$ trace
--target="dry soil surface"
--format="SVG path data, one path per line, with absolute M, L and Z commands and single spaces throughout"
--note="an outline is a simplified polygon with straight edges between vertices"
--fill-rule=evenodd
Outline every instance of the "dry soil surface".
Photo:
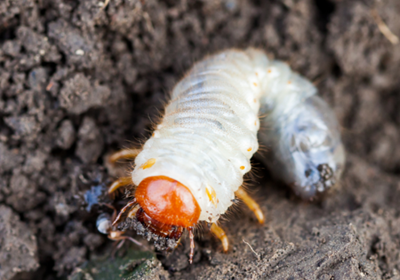
M 321 201 L 312 203 L 299 200 L 284 186 L 271 180 L 267 171 L 258 162 L 252 189 L 267 216 L 267 222 L 260 227 L 250 212 L 244 208 L 231 213 L 223 224 L 231 241 L 231 252 L 223 254 L 219 243 L 205 231 L 196 241 L 195 264 L 188 266 L 187 241 L 170 255 L 158 255 L 163 266 L 158 278 L 191 279 L 400 279 L 400 54 L 400 45 L 393 45 L 382 32 L 381 18 L 393 34 L 400 36 L 400 2 L 396 0 L 357 0 L 351 1 L 329 0 L 274 0 L 264 1 L 228 0 L 204 1 L 110 0 L 107 7 L 102 7 L 102 0 L 0 0 L 0 279 L 55 279 L 69 274 L 93 255 L 112 243 L 96 230 L 97 207 L 87 212 L 82 205 L 82 188 L 79 184 L 86 172 L 93 173 L 101 186 L 113 178 L 105 167 L 105 155 L 124 146 L 130 146 L 146 138 L 171 89 L 193 62 L 210 53 L 229 48 L 255 46 L 266 50 L 270 56 L 286 61 L 297 71 L 316 83 L 321 95 L 334 109 L 342 126 L 343 139 L 349 156 L 343 178 L 336 191 Z

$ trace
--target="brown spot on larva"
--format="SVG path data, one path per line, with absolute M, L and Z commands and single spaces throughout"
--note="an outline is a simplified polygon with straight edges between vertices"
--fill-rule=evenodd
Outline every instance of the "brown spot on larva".
M 153 166 L 155 164 L 156 160 L 155 158 L 152 158 L 150 159 L 143 164 L 140 168 L 145 169 L 149 168 Z
M 214 205 L 215 206 L 217 206 L 217 204 L 219 201 L 217 199 L 215 190 L 211 186 L 207 185 L 206 189 L 206 193 L 209 199 Z
M 254 103 L 258 102 L 257 101 L 256 97 L 254 100 Z
M 241 166 L 240 169 L 243 170 L 245 169 L 245 166 Z
M 253 85 L 257 87 L 257 83 L 253 82 Z
M 270 69 L 269 68 L 268 73 L 271 73 L 273 71 Z
M 288 84 L 291 84 L 293 82 L 289 81 L 288 80 Z
M 253 149 L 251 147 L 246 150 L 249 152 Z
M 258 72 L 255 72 L 255 75 L 258 76 Z

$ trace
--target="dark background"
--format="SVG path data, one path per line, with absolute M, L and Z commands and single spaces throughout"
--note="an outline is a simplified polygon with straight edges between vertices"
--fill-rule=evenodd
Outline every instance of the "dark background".
M 223 254 L 219 243 L 205 231 L 197 238 L 195 264 L 188 267 L 187 241 L 168 257 L 159 256 L 162 262 L 160 273 L 174 279 L 376 279 L 400 279 L 400 151 L 399 147 L 400 133 L 400 45 L 394 45 L 382 34 L 372 10 L 378 14 L 393 33 L 400 36 L 400 4 L 399 0 L 353 1 L 292 0 L 250 1 L 241 0 L 201 1 L 111 0 L 103 11 L 97 0 L 0 0 L 0 279 L 52 279 L 67 275 L 96 252 L 112 243 L 95 229 L 96 214 L 82 211 L 77 177 L 88 168 L 97 171 L 104 167 L 105 154 L 126 146 L 131 146 L 145 139 L 163 106 L 168 93 L 192 63 L 206 55 L 225 48 L 254 46 L 262 48 L 272 57 L 286 61 L 297 71 L 315 83 L 324 99 L 334 108 L 342 128 L 348 159 L 343 179 L 336 190 L 322 201 L 313 203 L 300 201 L 285 187 L 270 180 L 268 173 L 261 164 L 256 163 L 252 189 L 267 216 L 266 225 L 258 226 L 252 214 L 246 209 L 233 211 L 223 223 L 231 242 L 231 252 Z M 256 251 L 255 255 L 243 239 Z

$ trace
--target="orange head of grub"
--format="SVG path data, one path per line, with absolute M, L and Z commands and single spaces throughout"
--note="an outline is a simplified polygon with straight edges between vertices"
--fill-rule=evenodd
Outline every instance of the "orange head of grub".
M 186 186 L 175 180 L 165 176 L 156 176 L 146 178 L 140 183 L 136 190 L 135 195 L 136 200 L 146 214 L 150 216 L 153 219 L 165 225 L 171 225 L 185 228 L 192 227 L 197 223 L 200 215 L 200 208 L 196 200 L 190 191 Z
M 178 244 L 184 229 L 188 229 L 190 234 L 191 244 L 190 263 L 192 261 L 194 250 L 193 228 L 197 223 L 199 219 L 201 211 L 200 206 L 189 189 L 184 185 L 178 181 L 165 176 L 153 176 L 144 179 L 138 186 L 135 193 L 135 199 L 130 204 L 136 203 L 139 207 L 135 207 L 129 212 L 128 216 L 133 217 L 130 222 L 134 224 L 126 225 L 124 227 L 134 228 L 138 234 L 154 238 L 157 249 L 172 249 Z M 118 217 L 114 223 L 119 221 Z M 124 208 L 121 212 L 125 212 Z

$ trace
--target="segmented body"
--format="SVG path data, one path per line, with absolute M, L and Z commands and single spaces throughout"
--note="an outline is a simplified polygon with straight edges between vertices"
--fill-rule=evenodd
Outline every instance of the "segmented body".
M 235 197 L 234 192 L 243 184 L 243 175 L 251 169 L 250 159 L 258 149 L 257 132 L 259 128 L 258 112 L 260 105 L 259 100 L 262 88 L 261 84 L 266 75 L 264 62 L 268 61 L 263 53 L 253 50 L 246 52 L 231 50 L 210 57 L 196 64 L 184 78 L 177 84 L 172 93 L 170 102 L 166 108 L 164 117 L 152 136 L 145 144 L 142 151 L 137 157 L 135 161 L 136 168 L 132 173 L 133 182 L 138 185 L 145 177 L 165 175 L 178 181 L 189 188 L 202 209 L 199 219 L 214 223 L 228 208 Z
M 235 197 L 235 192 L 243 183 L 243 177 L 251 168 L 250 159 L 258 149 L 257 133 L 260 127 L 259 112 L 261 108 L 263 127 L 260 134 L 260 140 L 267 148 L 265 160 L 267 164 L 280 179 L 293 186 L 295 191 L 304 197 L 311 197 L 331 186 L 339 177 L 344 161 L 344 153 L 335 117 L 324 101 L 315 95 L 316 89 L 311 83 L 290 70 L 286 64 L 278 61 L 270 61 L 262 51 L 250 48 L 245 51 L 229 50 L 209 57 L 195 64 L 183 79 L 175 86 L 161 122 L 136 158 L 132 178 L 134 184 L 138 185 L 146 178 L 154 176 L 167 176 L 178 181 L 187 187 L 197 201 L 201 209 L 199 221 L 215 222 L 226 212 Z

